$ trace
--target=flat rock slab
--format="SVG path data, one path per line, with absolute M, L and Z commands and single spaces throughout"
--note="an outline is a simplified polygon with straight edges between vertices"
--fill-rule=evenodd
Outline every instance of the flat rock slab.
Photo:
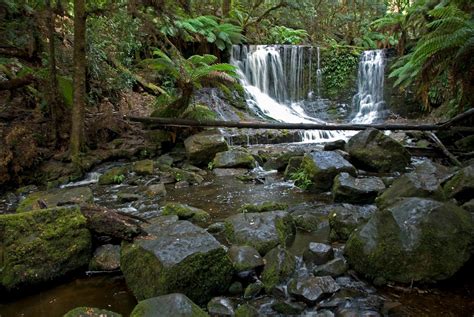
M 356 178 L 345 172 L 338 174 L 334 180 L 333 191 L 333 197 L 335 202 L 341 202 L 357 204 L 364 204 L 373 203 L 378 194 L 385 189 L 385 185 L 381 179 L 377 177 Z
M 49 208 L 55 207 L 59 205 L 76 204 L 92 203 L 94 198 L 91 189 L 88 187 L 77 187 L 75 188 L 53 189 L 54 190 L 36 192 L 32 193 L 22 200 L 17 208 L 17 212 L 21 212 L 33 210 L 40 209 L 38 202 L 38 200 L 42 200 L 47 206 Z

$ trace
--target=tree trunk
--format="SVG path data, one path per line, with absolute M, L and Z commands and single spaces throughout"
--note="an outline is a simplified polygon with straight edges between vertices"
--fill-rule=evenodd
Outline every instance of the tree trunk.
M 222 0 L 222 16 L 224 17 L 228 17 L 231 10 L 231 6 L 232 2 L 231 0 Z
M 48 94 L 49 104 L 49 110 L 51 118 L 51 139 L 54 146 L 58 145 L 57 144 L 58 128 L 59 123 L 58 118 L 58 86 L 57 82 L 56 61 L 55 36 L 55 16 L 54 9 L 51 3 L 51 0 L 47 0 L 46 2 L 48 9 L 48 16 L 47 20 L 48 32 L 49 43 L 48 47 L 49 59 L 49 64 L 50 90 Z
M 84 143 L 84 119 L 86 88 L 86 54 L 85 50 L 86 36 L 86 23 L 85 0 L 74 0 L 74 50 L 73 54 L 74 60 L 74 66 L 73 85 L 74 89 L 73 98 L 72 121 L 70 141 L 70 153 L 72 161 L 79 164 L 79 157 L 80 153 L 83 149 Z

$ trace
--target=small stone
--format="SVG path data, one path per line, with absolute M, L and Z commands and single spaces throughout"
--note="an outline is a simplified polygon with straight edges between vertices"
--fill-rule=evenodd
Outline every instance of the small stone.
M 334 258 L 334 253 L 333 249 L 330 245 L 321 243 L 310 242 L 307 250 L 303 253 L 303 258 L 306 262 L 310 262 L 314 264 L 319 265 L 326 263 Z
M 306 304 L 300 302 L 282 301 L 280 300 L 272 304 L 272 309 L 279 313 L 286 315 L 298 315 L 302 313 L 305 309 L 306 308 Z
M 174 187 L 176 188 L 174 189 L 177 189 L 186 188 L 190 186 L 189 182 L 182 180 L 184 181 L 180 181 L 176 183 Z
M 223 297 L 214 297 L 207 305 L 208 311 L 211 316 L 234 316 L 235 314 L 234 308 L 234 304 L 230 299 Z
M 345 260 L 341 258 L 337 258 L 315 268 L 313 272 L 315 276 L 324 276 L 328 275 L 334 277 L 340 276 L 346 272 L 348 268 L 348 266 Z
M 262 273 L 262 280 L 265 286 L 265 290 L 270 293 L 274 287 L 286 280 L 294 271 L 296 266 L 296 261 L 294 256 L 284 248 L 278 247 L 273 249 L 266 254 L 264 258 L 265 264 L 264 270 Z
M 121 192 L 117 194 L 117 198 L 120 203 L 124 203 L 136 201 L 140 199 L 141 197 L 140 195 L 136 194 L 129 193 L 123 192 Z
M 260 293 L 263 289 L 264 286 L 262 282 L 258 281 L 257 282 L 250 284 L 246 287 L 244 294 L 244 299 L 251 299 L 255 297 L 260 294 Z
M 146 194 L 149 197 L 162 197 L 166 196 L 167 192 L 164 184 L 162 183 L 158 183 L 160 184 L 154 184 L 147 187 Z

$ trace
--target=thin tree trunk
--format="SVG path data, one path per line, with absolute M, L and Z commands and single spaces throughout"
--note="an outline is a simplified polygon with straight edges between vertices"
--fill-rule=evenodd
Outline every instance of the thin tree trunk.
M 49 44 L 48 48 L 49 54 L 49 72 L 50 78 L 49 85 L 50 83 L 49 100 L 49 110 L 51 117 L 51 137 L 53 145 L 56 146 L 57 145 L 58 127 L 59 123 L 58 118 L 58 86 L 57 81 L 56 60 L 55 37 L 55 15 L 51 0 L 47 0 L 46 2 L 48 9 L 48 20 L 47 18 L 48 30 Z
M 84 145 L 84 117 L 86 90 L 86 54 L 85 50 L 86 36 L 86 23 L 85 0 L 74 0 L 74 68 L 73 83 L 74 89 L 73 98 L 74 100 L 72 112 L 72 123 L 70 141 L 70 153 L 72 161 L 76 163 L 80 162 L 79 157 Z
M 232 1 L 230 0 L 222 0 L 222 16 L 224 17 L 228 17 L 231 10 Z

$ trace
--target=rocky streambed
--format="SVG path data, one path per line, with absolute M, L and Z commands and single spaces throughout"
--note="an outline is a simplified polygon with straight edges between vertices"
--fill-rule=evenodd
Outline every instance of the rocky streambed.
M 98 309 L 107 309 L 123 315 L 142 316 L 210 315 L 217 316 L 300 315 L 325 316 L 466 316 L 474 312 L 472 267 L 474 166 L 467 163 L 462 169 L 444 166 L 422 158 L 412 158 L 399 143 L 375 130 L 367 130 L 356 135 L 347 143 L 337 142 L 323 146 L 298 144 L 248 147 L 229 147 L 219 133 L 207 132 L 189 137 L 183 145 L 157 158 L 132 162 L 115 162 L 98 167 L 83 180 L 43 191 L 31 186 L 3 196 L 0 219 L 1 259 L 0 281 L 2 294 L 0 316 L 60 316 L 78 306 L 97 307 L 74 310 L 68 316 L 112 314 Z M 93 277 L 84 277 L 86 270 Z

